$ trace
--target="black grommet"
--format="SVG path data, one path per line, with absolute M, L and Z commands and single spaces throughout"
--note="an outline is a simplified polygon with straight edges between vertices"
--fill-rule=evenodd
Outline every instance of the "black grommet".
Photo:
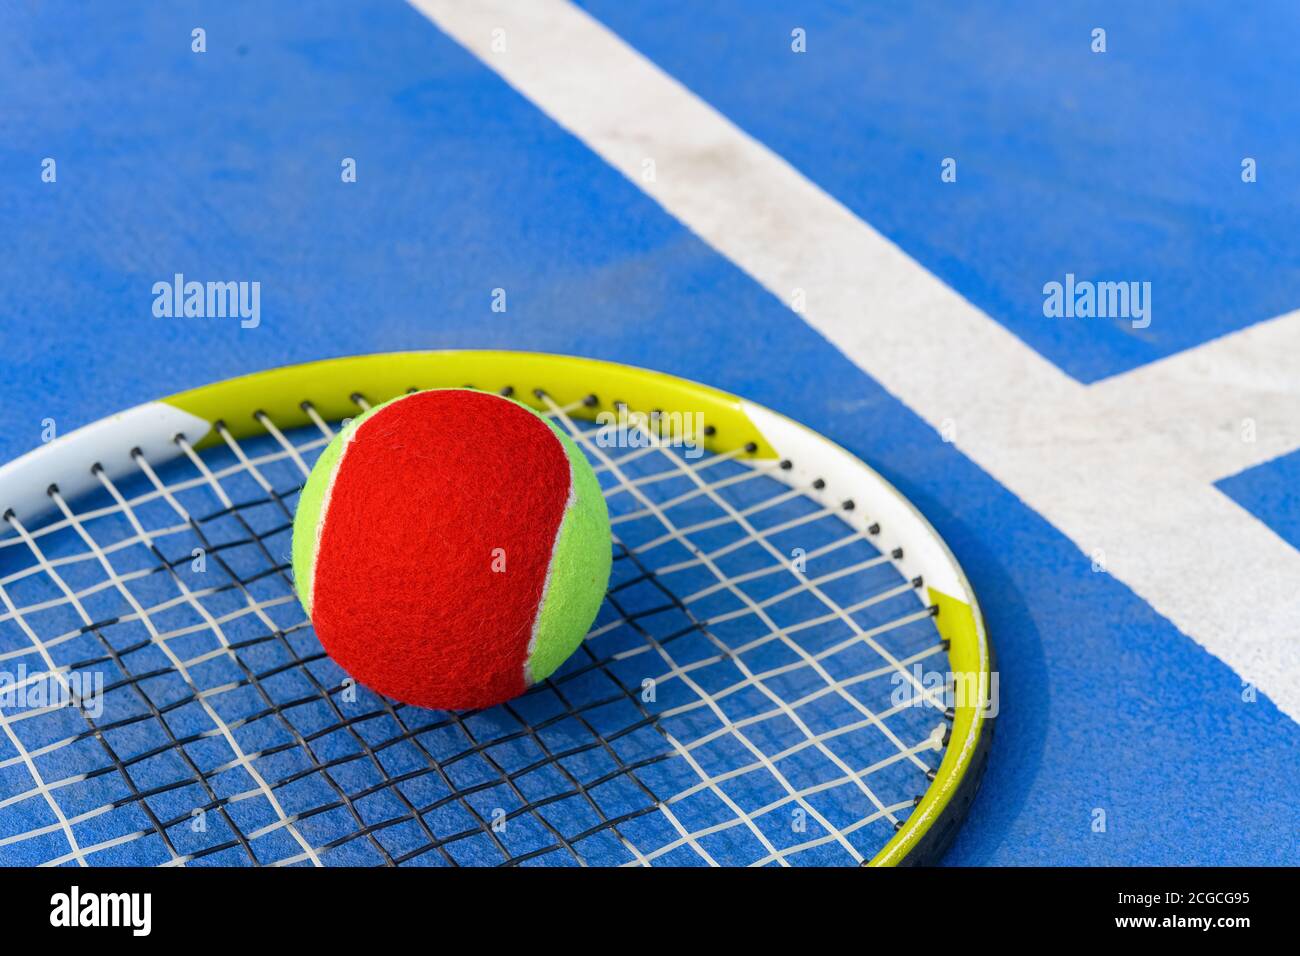
M 716 430 L 715 426 L 711 425 L 705 425 L 703 432 L 706 437 L 711 437 L 716 434 Z
M 923 586 L 923 580 L 922 576 L 917 576 L 912 579 L 911 583 L 912 587 L 918 589 Z
M 582 401 L 583 405 L 587 407 L 596 407 L 599 403 L 598 397 L 593 393 L 584 397 Z
M 515 391 L 514 386 L 507 385 L 501 389 L 499 394 L 504 397 L 509 397 L 513 395 Z
M 751 441 L 745 444 L 744 449 L 746 452 L 751 454 L 756 452 L 758 449 L 757 443 Z
M 872 523 L 867 529 L 868 533 L 874 536 L 879 534 L 881 529 L 879 523 Z
M 904 553 L 902 548 L 895 548 L 891 553 L 891 557 L 895 560 L 901 560 Z
M 785 459 L 779 463 L 779 467 L 783 470 L 791 470 L 793 466 L 791 460 Z
M 820 478 L 816 478 L 812 483 L 812 487 L 816 490 L 821 490 L 825 488 L 825 481 Z
M 541 399 L 545 397 L 547 393 L 543 389 L 539 388 L 534 388 L 533 393 L 534 397 Z
M 58 494 L 59 490 L 56 483 L 51 483 L 47 488 L 46 492 L 47 496 L 53 497 L 54 495 Z
M 855 502 L 851 499 L 848 499 L 842 502 L 841 507 L 846 511 L 850 511 L 854 510 L 855 506 Z

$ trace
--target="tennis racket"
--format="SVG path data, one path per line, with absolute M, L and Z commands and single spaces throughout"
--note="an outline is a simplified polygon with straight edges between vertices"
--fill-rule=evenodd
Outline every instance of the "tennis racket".
M 425 352 L 353 357 L 266 371 L 145 404 L 62 437 L 0 469 L 0 864 L 57 865 L 866 865 L 933 862 L 946 848 L 976 792 L 993 731 L 992 653 L 972 588 L 936 531 L 876 472 L 814 431 L 733 395 L 650 371 L 573 357 L 505 352 Z M 464 385 L 513 395 L 562 425 L 590 458 L 609 502 L 615 553 L 608 596 L 585 643 L 557 673 L 519 698 L 484 712 L 438 713 L 391 702 L 356 685 L 324 654 L 294 594 L 289 549 L 295 500 L 312 464 L 344 419 L 408 390 Z

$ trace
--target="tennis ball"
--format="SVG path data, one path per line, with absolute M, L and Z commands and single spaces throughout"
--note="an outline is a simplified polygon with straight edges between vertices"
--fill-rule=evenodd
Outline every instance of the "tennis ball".
M 611 534 L 605 501 L 591 465 L 566 434 L 526 406 L 496 395 L 465 389 L 419 391 L 376 406 L 350 422 L 325 448 L 303 488 L 293 525 L 292 561 L 298 595 L 326 651 L 344 670 L 371 689 L 409 704 L 438 709 L 484 708 L 507 700 L 550 675 L 578 647 L 602 603 L 611 567 Z

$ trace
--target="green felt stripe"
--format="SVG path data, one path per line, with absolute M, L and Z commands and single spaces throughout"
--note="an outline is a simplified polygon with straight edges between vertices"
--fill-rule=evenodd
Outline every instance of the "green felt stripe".
M 552 427 L 568 455 L 572 480 L 571 498 L 560 527 L 539 619 L 535 644 L 527 664 L 530 683 L 540 682 L 555 671 L 579 646 L 604 599 L 612 564 L 612 550 L 607 507 L 596 476 L 583 453 L 561 429 L 552 423 Z
M 342 449 L 341 443 L 336 436 L 327 446 L 314 466 L 300 495 L 295 516 L 292 543 L 292 558 L 295 586 L 305 611 L 311 615 L 311 590 L 322 507 Z
M 304 609 L 310 618 L 312 585 L 320 524 L 325 516 L 322 512 L 325 505 L 331 482 L 336 472 L 346 443 L 363 421 L 396 399 L 392 399 L 368 410 L 350 421 L 329 443 L 313 467 L 301 492 L 294 518 L 291 552 L 295 587 Z

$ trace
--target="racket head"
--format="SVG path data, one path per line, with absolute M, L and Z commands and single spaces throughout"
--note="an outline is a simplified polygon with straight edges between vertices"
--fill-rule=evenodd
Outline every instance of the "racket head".
M 575 357 L 503 352 L 415 352 L 345 358 L 257 373 L 152 402 L 66 436 L 0 469 L 0 664 L 66 698 L 71 676 L 102 674 L 99 716 L 71 706 L 1 704 L 0 860 L 16 863 L 928 863 L 942 854 L 975 795 L 991 739 L 992 652 L 973 590 L 939 535 L 903 497 L 865 464 L 812 430 L 735 396 L 656 372 Z M 395 704 L 354 686 L 323 654 L 292 593 L 286 540 L 298 489 L 338 421 L 412 389 L 466 385 L 512 395 L 562 424 L 591 458 L 608 496 L 617 544 L 610 594 L 585 645 L 552 679 L 501 709 L 444 715 Z M 924 684 L 936 672 L 964 685 L 957 695 Z

